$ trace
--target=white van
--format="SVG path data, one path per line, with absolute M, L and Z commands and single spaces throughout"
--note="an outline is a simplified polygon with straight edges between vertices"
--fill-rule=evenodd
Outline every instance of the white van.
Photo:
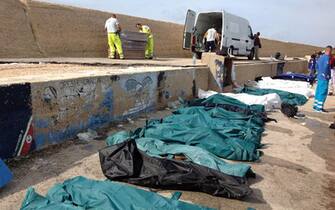
M 192 52 L 196 53 L 197 57 L 200 58 L 202 53 L 205 49 L 205 45 L 203 39 L 205 32 L 214 25 L 217 31 L 217 32 L 221 34 L 221 41 L 218 47 L 223 54 L 227 54 L 239 56 L 247 56 L 251 61 L 254 56 L 254 47 L 253 32 L 248 20 L 238 16 L 228 13 L 224 11 L 220 12 L 205 12 L 197 13 L 189 9 L 187 12 L 184 30 L 184 34 L 183 49 L 192 49 Z

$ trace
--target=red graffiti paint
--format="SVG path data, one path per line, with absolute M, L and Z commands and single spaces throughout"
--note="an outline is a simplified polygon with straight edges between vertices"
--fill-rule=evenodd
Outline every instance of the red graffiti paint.
M 20 144 L 20 148 L 17 154 L 17 156 L 23 156 L 27 155 L 30 151 L 33 140 L 33 132 L 32 117 L 31 117 L 28 123 L 27 128 Z

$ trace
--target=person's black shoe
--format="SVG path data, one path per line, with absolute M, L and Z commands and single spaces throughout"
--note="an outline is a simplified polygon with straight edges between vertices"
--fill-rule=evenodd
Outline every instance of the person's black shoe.
M 333 123 L 328 127 L 331 129 L 335 129 L 335 123 Z
M 324 113 L 328 113 L 328 111 L 324 109 L 320 110 Z

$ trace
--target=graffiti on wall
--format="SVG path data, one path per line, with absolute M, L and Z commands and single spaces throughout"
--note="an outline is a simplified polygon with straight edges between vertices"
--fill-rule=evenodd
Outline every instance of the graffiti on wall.
M 57 143 L 75 137 L 78 133 L 90 128 L 98 128 L 120 118 L 122 118 L 152 110 L 162 101 L 165 106 L 169 101 L 174 100 L 179 96 L 186 97 L 190 95 L 190 82 L 182 77 L 173 74 L 169 72 L 152 72 L 145 73 L 116 76 L 56 81 L 50 81 L 43 83 L 38 83 L 17 85 L 13 85 L 9 87 L 0 87 L 0 157 L 5 159 L 19 155 L 27 154 L 29 151 L 42 148 L 49 144 Z M 194 81 L 192 89 L 196 90 Z M 177 84 L 183 82 L 183 85 Z
M 31 95 L 31 89 L 30 84 L 19 84 L 4 87 L 0 87 L 0 154 L 0 158 L 5 159 L 11 158 L 17 156 L 23 155 L 27 155 L 35 146 L 33 136 L 32 118 Z
M 223 84 L 224 72 L 225 74 L 224 70 L 225 66 L 224 68 L 224 62 L 221 61 L 217 59 L 215 60 L 216 70 L 215 79 L 218 86 L 222 91 L 223 89 Z
M 127 110 L 122 114 L 125 115 L 129 115 L 144 111 L 151 108 L 155 105 L 156 101 L 156 92 L 155 92 L 157 85 L 157 77 L 156 77 L 152 74 L 146 75 L 148 74 L 144 75 L 140 74 L 142 75 L 137 75 L 127 79 L 123 81 L 121 81 L 123 87 L 127 95 L 127 98 L 132 99 L 133 99 L 134 103 L 129 110 Z
M 37 148 L 41 147 L 45 144 L 50 143 L 56 143 L 74 137 L 77 133 L 89 128 L 97 128 L 112 121 L 113 115 L 113 92 L 108 79 L 91 78 L 89 79 L 85 79 L 66 81 L 57 81 L 49 84 L 49 86 L 40 86 L 36 88 L 37 100 L 41 100 L 39 110 L 46 110 L 47 113 L 40 112 L 35 114 L 34 124 L 39 132 L 36 135 Z
M 57 99 L 57 90 L 53 87 L 51 86 L 49 86 L 45 88 L 43 93 L 43 97 L 41 98 L 43 98 L 45 102 L 49 103 L 53 100 Z
M 165 91 L 166 83 L 166 73 L 164 72 L 159 72 L 157 81 L 158 97 L 158 102 L 161 103 L 165 100 L 169 98 L 170 98 L 170 92 L 166 90 Z

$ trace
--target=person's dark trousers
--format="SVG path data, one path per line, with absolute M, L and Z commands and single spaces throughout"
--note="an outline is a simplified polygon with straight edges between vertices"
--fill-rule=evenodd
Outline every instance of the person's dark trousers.
M 205 49 L 206 52 L 210 52 L 208 51 L 214 52 L 215 50 L 215 41 L 208 41 L 210 42 L 206 42 Z

